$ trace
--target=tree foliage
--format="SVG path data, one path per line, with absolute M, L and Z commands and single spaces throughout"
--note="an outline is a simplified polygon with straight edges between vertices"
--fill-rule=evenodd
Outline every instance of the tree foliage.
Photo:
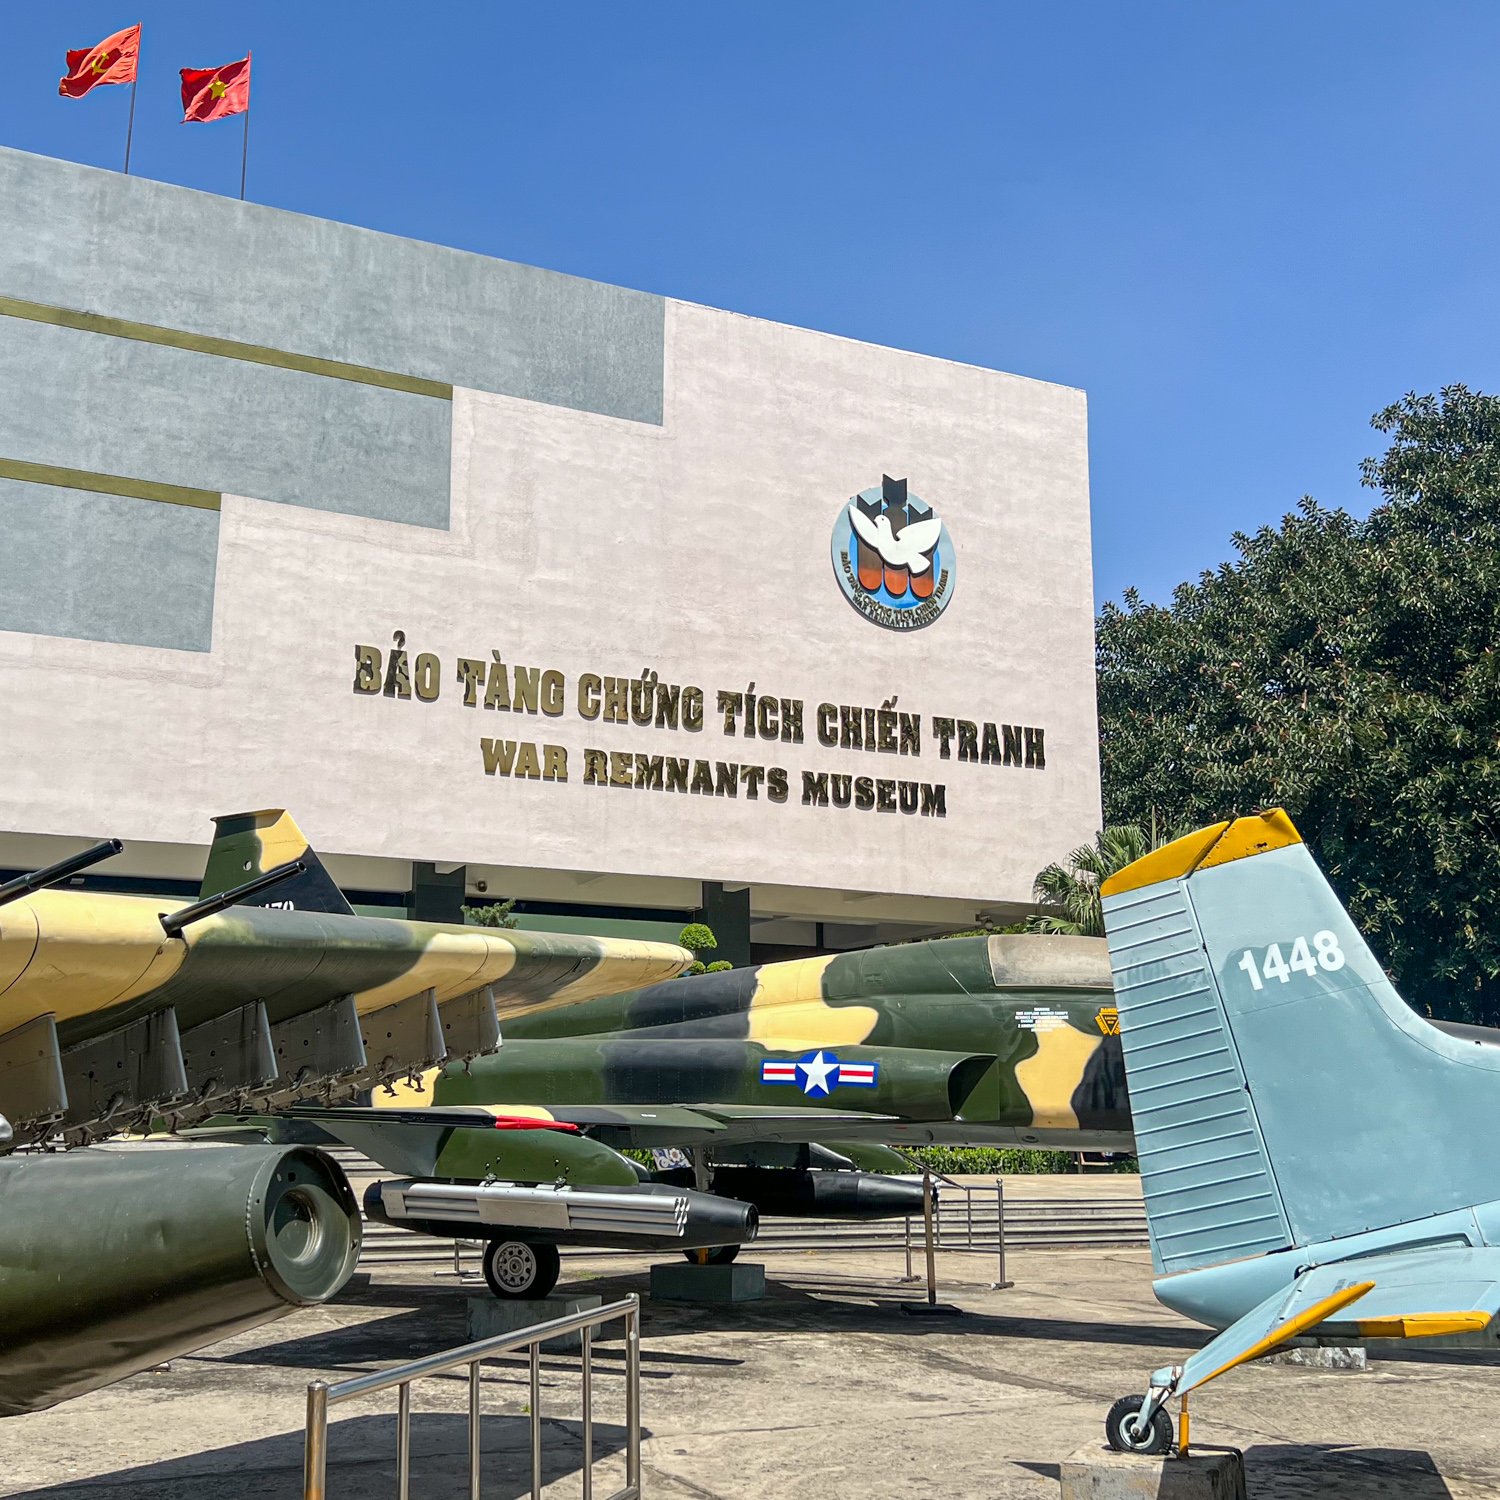
M 717 946 L 717 939 L 711 928 L 705 924 L 696 922 L 685 925 L 681 930 L 678 937 L 679 945 L 696 953 L 714 950 Z
M 720 960 L 717 965 L 705 965 L 700 955 L 715 950 L 717 946 L 717 938 L 711 928 L 703 923 L 694 922 L 683 926 L 678 937 L 678 944 L 694 953 L 694 962 L 678 977 L 686 977 L 733 966 Z
M 1164 842 L 1154 830 L 1149 832 L 1134 824 L 1108 826 L 1097 835 L 1094 843 L 1073 849 L 1065 864 L 1052 863 L 1036 875 L 1032 894 L 1044 911 L 1027 919 L 1024 928 L 1028 932 L 1061 935 L 1104 937 L 1100 890 L 1104 880 Z
M 1100 613 L 1097 651 L 1106 820 L 1196 826 L 1236 813 L 1284 805 L 1410 1003 L 1434 1015 L 1500 1023 L 1500 443 L 1500 399 L 1451 385 L 1439 397 L 1409 395 L 1372 419 L 1390 447 L 1363 464 L 1362 481 L 1384 497 L 1364 521 L 1306 498 L 1277 526 L 1234 537 L 1236 559 L 1176 590 L 1170 607 L 1147 604 L 1133 591 Z
M 513 913 L 515 898 L 505 900 L 464 906 L 462 910 L 468 924 L 491 928 L 512 929 L 518 926 L 519 920 Z

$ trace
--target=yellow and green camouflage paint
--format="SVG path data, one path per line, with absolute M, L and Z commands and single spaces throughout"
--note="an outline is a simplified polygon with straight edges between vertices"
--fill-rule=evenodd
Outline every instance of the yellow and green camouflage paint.
M 490 986 L 502 1020 L 678 975 L 692 956 L 675 945 L 572 935 L 504 931 L 353 915 L 292 819 L 279 809 L 222 818 L 205 875 L 204 894 L 215 894 L 288 861 L 301 860 L 308 871 L 264 893 L 261 904 L 236 905 L 196 922 L 176 937 L 164 933 L 159 917 L 184 907 L 185 902 L 52 888 L 0 907 L 0 1010 L 6 1031 L 45 1014 L 56 1015 L 61 1043 L 67 1046 L 171 1005 L 182 1031 L 242 1005 L 263 1001 L 272 1024 L 351 994 L 362 1017 L 430 988 L 439 1004 Z
M 583 1122 L 614 1143 L 658 1144 L 695 1138 L 694 1118 L 703 1117 L 703 1140 L 806 1139 L 814 1128 L 837 1139 L 1130 1147 L 1129 1107 L 1105 944 L 1101 940 L 999 935 L 918 943 L 690 977 L 507 1022 L 501 1052 L 437 1074 L 429 1099 Z M 663 1121 L 663 1106 L 682 1108 L 675 1127 Z

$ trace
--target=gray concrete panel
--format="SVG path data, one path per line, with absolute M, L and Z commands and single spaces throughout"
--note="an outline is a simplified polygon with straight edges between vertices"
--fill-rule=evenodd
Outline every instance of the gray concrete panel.
M 481 390 L 651 423 L 662 420 L 664 299 L 560 274 L 8 149 L 0 149 L 0 200 L 5 206 L 6 232 L 0 236 L 0 294 L 435 379 Z
M 0 479 L 0 630 L 200 651 L 210 650 L 219 526 L 219 512 Z
M 325 510 L 439 528 L 448 525 L 451 404 L 439 399 L 0 316 L 0 447 L 0 457 L 227 492 Z

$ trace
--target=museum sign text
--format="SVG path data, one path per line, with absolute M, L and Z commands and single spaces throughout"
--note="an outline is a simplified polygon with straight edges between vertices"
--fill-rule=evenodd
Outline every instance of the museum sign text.
M 762 745 L 809 745 L 911 760 L 923 757 L 1024 771 L 1045 771 L 1045 735 L 1041 727 L 907 711 L 894 696 L 877 706 L 806 701 L 757 691 L 756 684 L 730 689 L 662 682 L 652 669 L 631 677 L 584 672 L 571 681 L 559 670 L 505 662 L 498 649 L 483 657 L 458 657 L 448 673 L 434 653 L 411 653 L 400 630 L 389 648 L 355 645 L 354 694 L 430 704 L 449 692 L 465 709 L 560 719 L 570 715 L 594 725 L 710 734 L 729 742 L 710 757 L 654 753 L 649 741 L 629 749 L 586 747 L 573 755 L 561 744 L 489 733 L 477 736 L 484 774 L 544 782 L 582 781 L 585 785 L 786 803 L 794 797 L 807 806 L 946 817 L 948 784 L 882 773 L 877 764 L 868 776 L 767 762 Z M 755 743 L 757 759 L 731 749 L 733 741 Z

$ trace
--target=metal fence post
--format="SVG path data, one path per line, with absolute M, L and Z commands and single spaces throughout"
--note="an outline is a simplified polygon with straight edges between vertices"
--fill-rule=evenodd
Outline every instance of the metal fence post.
M 540 1407 L 541 1396 L 540 1373 L 540 1342 L 533 1342 L 529 1347 L 529 1384 L 531 1465 L 532 1469 L 531 1494 L 534 1500 L 540 1500 L 542 1492 L 542 1464 L 541 1443 L 542 1433 Z
M 593 1468 L 594 1434 L 592 1404 L 592 1328 L 585 1327 L 581 1332 L 581 1364 L 583 1451 L 583 1477 L 582 1500 L 593 1500 Z
M 640 1305 L 638 1296 L 632 1293 L 629 1301 L 633 1304 L 625 1316 L 627 1347 L 626 1423 L 627 1427 L 626 1470 L 627 1487 L 639 1496 L 641 1481 L 640 1425 Z
M 1004 1191 L 1003 1178 L 996 1178 L 997 1207 L 997 1226 L 998 1268 L 997 1287 L 1003 1289 L 1010 1285 L 1006 1272 L 1006 1242 Z
M 923 1170 L 923 1195 L 927 1297 L 929 1306 L 936 1305 L 935 1259 L 934 1248 L 934 1198 L 930 1171 Z
M 903 1284 L 911 1283 L 918 1279 L 913 1272 L 911 1229 L 911 1219 L 908 1215 L 904 1220 L 904 1235 L 905 1273 L 901 1279 Z
M 481 1431 L 480 1418 L 480 1382 L 481 1362 L 476 1360 L 469 1364 L 469 1432 L 468 1437 L 469 1459 L 469 1500 L 480 1500 Z
M 398 1386 L 397 1451 L 397 1500 L 409 1500 L 410 1462 L 411 1443 L 410 1430 L 411 1402 L 411 1385 L 407 1382 Z
M 326 1491 L 327 1435 L 327 1382 L 316 1381 L 309 1384 L 307 1391 L 307 1416 L 304 1463 L 304 1500 L 325 1500 Z

